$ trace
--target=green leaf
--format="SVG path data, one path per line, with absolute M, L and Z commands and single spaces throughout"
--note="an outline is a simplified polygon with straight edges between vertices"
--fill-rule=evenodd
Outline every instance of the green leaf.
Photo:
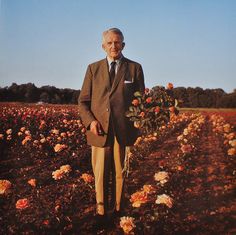
M 137 97 L 142 97 L 142 93 L 139 91 L 138 91 L 134 93 L 134 96 Z
M 134 112 L 135 110 L 136 109 L 132 106 L 130 106 L 129 109 L 129 111 Z

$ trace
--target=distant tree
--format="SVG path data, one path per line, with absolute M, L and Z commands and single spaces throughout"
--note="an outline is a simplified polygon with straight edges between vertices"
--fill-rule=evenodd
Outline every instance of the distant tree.
M 27 85 L 26 83 L 25 90 L 25 96 L 24 94 L 25 100 L 23 101 L 31 103 L 32 102 L 37 102 L 38 100 L 38 91 L 37 87 L 33 84 L 32 83 L 28 83 Z
M 15 83 L 11 83 L 13 84 L 9 87 L 0 88 L 0 101 L 8 101 L 31 102 L 36 102 L 41 101 L 46 103 L 63 104 L 78 104 L 78 98 L 81 90 L 68 89 L 70 88 L 60 89 L 53 86 L 43 86 L 38 88 L 32 83 L 18 85 Z M 183 87 L 176 87 L 170 92 L 173 92 L 173 96 L 178 99 L 180 107 L 191 107 L 195 108 L 200 107 L 218 107 L 235 107 L 235 103 L 236 89 L 230 94 L 225 93 L 223 89 L 203 89 L 199 87 L 194 88 L 190 87 L 187 88 Z M 154 91 L 161 86 L 156 86 L 152 88 Z
M 78 99 L 80 94 L 80 90 L 76 91 L 73 91 L 73 93 L 71 101 L 72 104 L 78 104 Z
M 46 103 L 50 103 L 50 98 L 48 93 L 46 92 L 42 92 L 40 95 L 40 101 Z
M 4 102 L 2 101 L 9 101 L 7 100 L 8 96 L 7 98 L 8 95 L 8 92 L 7 88 L 0 88 L 0 101 Z
M 219 102 L 219 107 L 232 108 L 236 108 L 236 92 L 234 92 L 232 93 L 223 95 Z
M 52 100 L 51 98 L 51 103 L 56 104 L 60 104 L 61 103 L 61 99 L 59 95 L 56 93 L 55 95 L 54 93 Z

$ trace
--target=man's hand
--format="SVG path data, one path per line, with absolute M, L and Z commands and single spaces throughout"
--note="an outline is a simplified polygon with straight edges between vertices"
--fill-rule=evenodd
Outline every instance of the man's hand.
M 103 131 L 101 125 L 98 121 L 92 121 L 90 125 L 90 131 L 96 135 L 103 135 Z

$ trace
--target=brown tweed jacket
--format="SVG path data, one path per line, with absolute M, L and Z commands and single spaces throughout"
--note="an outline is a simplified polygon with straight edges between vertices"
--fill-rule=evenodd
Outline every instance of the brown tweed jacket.
M 79 98 L 79 112 L 83 122 L 87 129 L 87 143 L 90 145 L 100 147 L 104 147 L 107 141 L 108 136 L 109 124 L 113 122 L 114 131 L 117 139 L 120 144 L 127 146 L 133 145 L 138 135 L 138 131 L 128 119 L 125 115 L 126 110 L 129 108 L 134 97 L 133 95 L 135 91 L 139 91 L 144 92 L 145 87 L 143 71 L 141 65 L 124 57 L 122 59 L 114 81 L 111 87 L 109 76 L 109 69 L 107 59 L 103 59 L 88 66 L 83 84 Z M 94 135 L 89 129 L 90 123 L 95 120 L 98 120 L 101 124 L 105 134 L 101 136 Z

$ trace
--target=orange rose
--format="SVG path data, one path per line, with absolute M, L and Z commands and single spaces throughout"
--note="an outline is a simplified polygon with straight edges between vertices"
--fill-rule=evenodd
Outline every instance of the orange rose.
M 142 112 L 138 115 L 141 116 L 143 119 L 145 115 L 145 112 Z
M 126 216 L 120 218 L 120 226 L 123 230 L 125 234 L 131 233 L 130 232 L 134 229 L 132 228 L 136 227 L 134 223 L 134 218 L 130 217 L 124 217 Z
M 0 180 L 0 194 L 3 194 L 8 193 L 8 192 L 12 185 L 10 181 L 6 180 Z
M 155 190 L 152 185 L 144 185 L 143 187 L 143 191 L 149 194 L 153 192 L 155 192 Z
M 137 192 L 132 194 L 130 200 L 132 202 L 132 206 L 135 207 L 140 207 L 142 203 L 146 203 L 148 201 L 147 194 L 145 191 L 139 191 Z
M 172 83 L 168 83 L 167 86 L 168 91 L 169 90 L 173 89 L 173 84 Z
M 177 167 L 178 172 L 179 171 L 183 171 L 184 169 L 184 167 L 180 165 L 178 166 Z
M 54 150 L 55 152 L 59 152 L 65 149 L 66 147 L 67 149 L 67 146 L 63 144 L 56 144 L 56 147 L 55 145 Z
M 228 155 L 231 156 L 235 155 L 236 153 L 236 149 L 235 148 L 232 148 L 228 149 Z
M 134 106 L 138 106 L 139 102 L 139 100 L 138 99 L 134 99 L 132 102 L 132 103 Z
M 32 187 L 36 187 L 36 179 L 30 179 L 29 181 L 28 179 L 28 185 L 29 183 Z
M 86 183 L 90 183 L 93 182 L 94 178 L 90 175 L 86 173 L 83 173 L 81 177 Z
M 17 201 L 15 207 L 16 205 L 16 209 L 24 209 L 28 207 L 29 207 L 29 202 L 27 198 L 23 198 L 25 199 L 20 199 Z

